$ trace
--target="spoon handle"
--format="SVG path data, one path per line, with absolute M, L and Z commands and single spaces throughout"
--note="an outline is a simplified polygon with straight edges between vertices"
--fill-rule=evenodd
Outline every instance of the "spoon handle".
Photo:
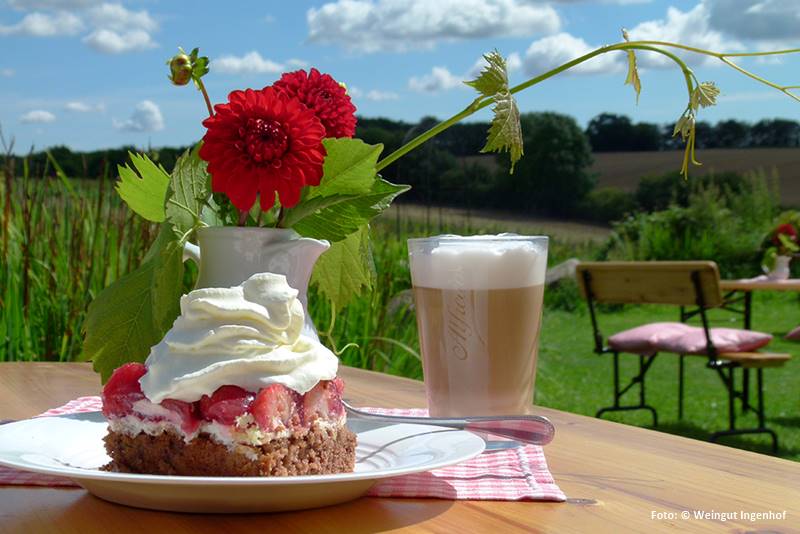
M 488 434 L 512 439 L 520 442 L 539 445 L 545 445 L 551 442 L 555 433 L 554 427 L 547 417 L 533 415 L 523 416 L 489 416 L 454 418 L 444 418 L 386 415 L 372 413 L 356 409 L 345 402 L 345 408 L 351 417 L 376 421 L 399 423 L 432 425 L 465 430 L 482 434 Z

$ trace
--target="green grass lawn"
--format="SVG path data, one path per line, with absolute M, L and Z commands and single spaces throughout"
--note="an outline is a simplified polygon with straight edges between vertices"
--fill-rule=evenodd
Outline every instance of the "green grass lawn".
M 536 384 L 536 404 L 592 416 L 600 407 L 612 405 L 612 355 L 597 356 L 593 353 L 590 319 L 584 304 L 577 313 L 554 310 L 545 311 Z M 788 352 L 795 357 L 785 367 L 764 370 L 767 426 L 777 432 L 779 439 L 779 456 L 800 461 L 800 349 L 800 344 L 783 340 L 782 336 L 800 323 L 800 301 L 796 293 L 755 293 L 753 301 L 753 329 L 770 333 L 775 337 L 768 349 L 775 352 Z M 717 373 L 705 367 L 707 359 L 699 357 L 686 357 L 684 415 L 682 422 L 677 415 L 678 356 L 670 354 L 660 354 L 648 372 L 646 384 L 647 402 L 657 409 L 659 417 L 658 430 L 706 440 L 711 432 L 727 428 L 727 392 Z M 623 329 L 654 321 L 677 320 L 677 307 L 651 306 L 629 306 L 620 311 L 601 313 L 600 326 L 606 336 Z M 765 453 L 770 453 L 770 439 L 765 435 L 722 438 L 720 443 Z M 606 413 L 603 418 L 650 428 L 651 417 L 648 411 Z M 713 326 L 741 327 L 741 316 L 719 310 L 711 315 Z M 638 356 L 622 355 L 622 385 L 638 371 Z M 737 417 L 737 427 L 756 426 L 756 416 L 751 412 Z M 638 402 L 638 387 L 634 387 L 623 398 L 633 405 Z M 751 401 L 755 402 L 755 373 L 751 371 Z

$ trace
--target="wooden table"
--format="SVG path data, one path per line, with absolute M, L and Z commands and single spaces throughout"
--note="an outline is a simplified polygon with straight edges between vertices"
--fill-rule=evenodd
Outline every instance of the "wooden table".
M 800 292 L 800 279 L 792 279 L 780 281 L 766 280 L 744 280 L 724 280 L 720 281 L 720 288 L 725 294 L 725 300 L 730 304 L 738 301 L 738 299 L 731 299 L 732 295 L 739 292 L 743 293 L 743 302 L 744 308 L 742 311 L 744 319 L 744 329 L 751 329 L 752 305 L 752 293 L 756 291 L 785 291 Z
M 140 510 L 104 502 L 81 490 L 7 486 L 0 486 L 0 532 L 112 532 L 231 533 L 239 531 L 300 532 L 373 532 L 395 530 L 450 533 L 540 531 L 567 533 L 687 531 L 711 532 L 738 531 L 800 532 L 800 463 L 545 408 L 537 411 L 551 418 L 557 429 L 556 440 L 545 449 L 554 478 L 570 498 L 567 503 L 448 501 L 442 500 L 364 498 L 344 505 L 308 511 L 265 515 L 193 515 Z M 0 363 L 0 419 L 23 419 L 82 395 L 98 394 L 100 387 L 97 377 L 86 364 Z M 351 368 L 341 368 L 349 397 L 361 405 L 423 407 L 425 402 L 422 383 Z M 682 512 L 710 512 L 786 512 L 786 518 L 752 521 L 739 519 L 681 519 Z

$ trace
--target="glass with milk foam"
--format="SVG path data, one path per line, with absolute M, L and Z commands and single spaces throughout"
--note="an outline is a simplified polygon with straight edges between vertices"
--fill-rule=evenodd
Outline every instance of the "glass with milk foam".
M 448 235 L 408 240 L 409 256 L 428 406 L 431 416 L 506 415 L 528 413 L 532 404 L 547 258 L 548 237 L 502 234 L 468 237 Z

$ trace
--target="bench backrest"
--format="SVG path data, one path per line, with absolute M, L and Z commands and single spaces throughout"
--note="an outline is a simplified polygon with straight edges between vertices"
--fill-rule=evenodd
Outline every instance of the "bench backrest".
M 717 307 L 723 305 L 723 299 L 719 284 L 719 273 L 716 263 L 708 261 L 648 261 L 644 262 L 581 262 L 576 269 L 576 275 L 583 297 L 598 303 L 627 304 L 669 304 L 683 306 L 700 306 L 704 308 Z

